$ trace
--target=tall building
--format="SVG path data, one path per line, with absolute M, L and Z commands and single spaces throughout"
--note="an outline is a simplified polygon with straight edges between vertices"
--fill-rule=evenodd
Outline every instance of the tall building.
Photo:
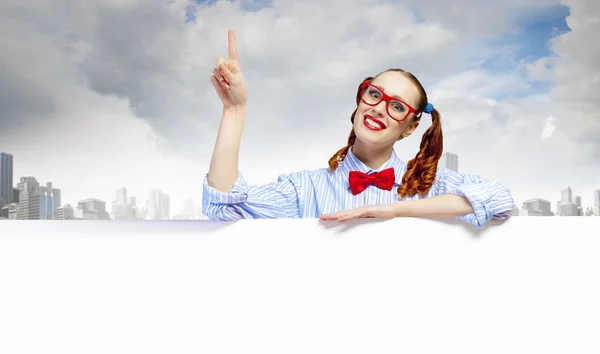
M 582 205 L 582 200 L 581 196 L 574 196 L 573 201 L 573 203 L 577 206 L 579 213 L 580 216 L 583 216 L 584 214 L 584 209 Z
M 134 208 L 128 201 L 127 196 L 127 191 L 125 187 L 119 188 L 116 192 L 116 200 L 112 204 L 112 213 L 115 220 L 130 220 L 135 219 L 135 215 Z
M 13 203 L 13 155 L 5 152 L 0 152 L 0 208 L 5 205 Z
M 443 153 L 439 161 L 438 166 L 441 167 L 449 169 L 453 171 L 458 172 L 458 155 L 453 153 L 447 152 L 448 153 Z
M 568 188 L 561 190 L 561 204 L 571 203 L 573 202 L 572 195 L 572 190 L 570 187 L 566 187 Z
M 17 185 L 19 192 L 19 199 L 17 219 L 20 220 L 40 220 L 40 187 L 38 181 L 31 176 L 20 177 L 20 181 Z
M 77 207 L 74 211 L 74 219 L 95 220 L 110 220 L 109 214 L 106 210 L 105 202 L 94 198 L 89 198 L 79 202 Z
M 557 215 L 564 216 L 579 216 L 583 215 L 581 207 L 577 203 L 581 204 L 581 198 L 577 197 L 573 198 L 572 188 L 568 187 L 565 189 L 561 190 L 561 200 L 557 204 Z
M 524 216 L 552 216 L 555 214 L 551 210 L 551 203 L 550 201 L 538 198 L 534 198 L 536 199 L 531 199 L 524 202 L 520 211 L 519 210 L 519 215 Z
M 60 189 L 53 188 L 52 183 L 48 182 L 45 187 L 41 186 L 39 187 L 40 201 L 40 219 L 45 220 L 52 220 L 56 219 L 58 209 L 61 205 L 61 193 Z
M 151 220 L 166 220 L 170 219 L 170 200 L 169 196 L 165 194 L 161 191 L 157 189 L 154 189 L 150 191 L 148 200 L 146 206 L 146 219 Z

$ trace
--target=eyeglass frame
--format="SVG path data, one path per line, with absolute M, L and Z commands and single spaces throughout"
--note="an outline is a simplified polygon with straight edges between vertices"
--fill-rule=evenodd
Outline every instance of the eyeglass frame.
M 414 113 L 417 118 L 421 118 L 422 112 L 419 112 L 414 108 L 402 99 L 398 97 L 392 97 L 386 94 L 383 89 L 377 86 L 372 84 L 368 81 L 363 81 L 360 87 L 361 91 L 360 100 L 366 104 L 373 107 L 379 105 L 382 101 L 386 101 L 386 112 L 390 118 L 398 122 L 402 122 L 406 120 L 411 113 Z M 400 120 L 393 118 L 389 111 L 389 106 L 392 101 L 398 101 L 406 105 L 409 109 L 407 113 L 404 118 Z M 368 86 L 372 86 L 381 92 L 382 96 L 377 102 L 373 104 L 366 102 L 363 98 L 365 91 Z

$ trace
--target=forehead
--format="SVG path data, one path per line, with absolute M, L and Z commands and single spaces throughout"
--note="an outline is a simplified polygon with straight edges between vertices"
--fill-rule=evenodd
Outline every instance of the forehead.
M 387 95 L 399 97 L 415 108 L 420 99 L 418 90 L 414 83 L 406 76 L 399 72 L 388 71 L 381 74 L 372 81 L 372 84 L 381 88 Z

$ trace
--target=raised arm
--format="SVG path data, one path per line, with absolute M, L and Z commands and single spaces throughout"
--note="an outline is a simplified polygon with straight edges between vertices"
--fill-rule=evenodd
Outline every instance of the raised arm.
M 239 63 L 234 31 L 230 30 L 228 34 L 229 60 L 227 61 L 222 57 L 218 58 L 210 80 L 223 104 L 222 117 L 212 156 L 208 174 L 208 185 L 220 191 L 226 193 L 230 191 L 238 177 L 238 163 L 240 143 L 247 112 L 247 92 Z

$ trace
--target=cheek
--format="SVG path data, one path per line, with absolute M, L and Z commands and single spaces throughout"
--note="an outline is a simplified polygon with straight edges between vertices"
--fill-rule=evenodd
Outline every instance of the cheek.
M 407 124 L 406 122 L 399 122 L 393 121 L 389 126 L 388 128 L 390 132 L 391 133 L 395 135 L 400 135 L 404 130 Z

